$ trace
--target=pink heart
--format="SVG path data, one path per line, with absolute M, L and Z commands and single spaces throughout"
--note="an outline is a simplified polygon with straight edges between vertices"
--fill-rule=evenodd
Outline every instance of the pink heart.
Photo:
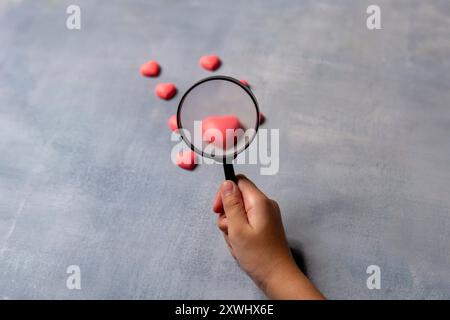
M 217 146 L 225 149 L 231 147 L 231 138 L 234 138 L 234 131 L 242 127 L 239 120 L 236 116 L 232 115 L 226 115 L 224 116 L 210 116 L 203 119 L 202 124 L 202 134 L 205 141 L 216 144 Z M 227 128 L 228 130 L 232 129 L 232 131 L 227 132 Z M 226 142 L 228 137 L 228 143 Z M 236 143 L 236 141 L 233 142 Z
M 186 150 L 177 154 L 176 161 L 177 165 L 182 168 L 188 170 L 192 170 L 196 167 L 195 160 L 196 157 L 194 151 L 190 150 Z
M 200 65 L 205 69 L 211 71 L 213 71 L 219 68 L 221 64 L 221 60 L 220 60 L 219 56 L 215 55 L 204 55 L 206 56 L 202 56 L 199 61 Z
M 176 114 L 174 115 L 173 115 L 169 118 L 168 123 L 168 127 L 173 131 L 177 132 L 178 130 L 177 122 L 177 118 Z
M 156 85 L 155 90 L 155 94 L 162 99 L 168 100 L 175 96 L 177 90 L 174 84 L 172 83 L 160 83 Z
M 250 86 L 249 82 L 245 79 L 241 79 L 240 82 L 245 86 L 249 88 L 250 88 Z
M 148 77 L 156 77 L 159 75 L 160 71 L 160 67 L 158 63 L 159 62 L 153 61 L 155 60 L 151 60 L 141 65 L 140 70 L 141 75 Z
M 265 121 L 265 115 L 261 112 L 260 111 L 259 122 L 260 125 L 264 123 Z

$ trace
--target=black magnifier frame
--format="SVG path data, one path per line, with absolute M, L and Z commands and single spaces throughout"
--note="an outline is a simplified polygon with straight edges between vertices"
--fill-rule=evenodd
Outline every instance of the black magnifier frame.
M 198 81 L 187 90 L 182 97 L 179 103 L 177 111 L 177 126 L 181 137 L 191 150 L 202 156 L 219 161 L 217 158 L 204 152 L 191 143 L 191 141 L 183 134 L 183 127 L 181 119 L 181 110 L 185 99 L 193 89 L 205 82 L 217 80 L 222 80 L 232 82 L 240 87 L 248 94 L 252 101 L 256 111 L 256 120 L 254 128 L 255 132 L 251 139 L 246 142 L 244 147 L 239 150 L 235 149 L 233 155 L 223 157 L 222 161 L 226 180 L 230 180 L 237 182 L 232 162 L 240 152 L 244 151 L 248 147 L 255 137 L 258 131 L 260 123 L 259 124 L 260 116 L 259 106 L 255 96 L 249 88 L 233 77 L 221 75 L 208 77 Z

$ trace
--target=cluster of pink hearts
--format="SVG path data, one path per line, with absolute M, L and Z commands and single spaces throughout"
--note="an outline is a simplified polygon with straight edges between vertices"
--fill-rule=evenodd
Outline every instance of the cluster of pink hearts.
M 228 129 L 237 129 L 240 127 L 239 120 L 234 116 L 226 116 L 218 117 L 212 116 L 202 121 L 202 131 L 212 128 L 217 129 L 224 132 Z M 196 167 L 195 160 L 196 154 L 191 150 L 187 150 L 178 154 L 176 160 L 178 166 L 187 170 L 192 170 Z M 172 99 L 177 94 L 177 87 L 172 83 L 158 83 L 155 87 L 155 94 L 160 98 L 166 100 Z M 161 71 L 161 68 L 158 62 L 154 60 L 150 60 L 142 65 L 140 68 L 141 75 L 147 77 L 158 77 Z M 200 58 L 199 63 L 203 68 L 209 71 L 215 71 L 221 66 L 221 59 L 216 55 L 205 55 Z M 176 132 L 178 129 L 176 115 L 172 115 L 168 121 L 168 125 L 171 130 Z M 244 85 L 250 88 L 249 82 L 243 78 L 240 82 Z M 264 122 L 264 115 L 260 112 L 260 124 Z

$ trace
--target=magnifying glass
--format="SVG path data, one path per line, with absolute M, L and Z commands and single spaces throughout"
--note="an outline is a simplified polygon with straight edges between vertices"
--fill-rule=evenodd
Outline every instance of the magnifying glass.
M 191 149 L 201 156 L 223 163 L 225 178 L 237 182 L 232 163 L 236 156 L 247 148 L 255 137 L 259 126 L 259 109 L 257 101 L 252 92 L 238 80 L 227 76 L 212 76 L 199 81 L 189 88 L 180 101 L 177 112 L 177 120 L 178 130 L 182 138 Z

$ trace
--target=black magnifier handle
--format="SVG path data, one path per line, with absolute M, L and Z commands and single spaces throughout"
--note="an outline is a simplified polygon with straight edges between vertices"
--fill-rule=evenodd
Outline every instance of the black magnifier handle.
M 230 180 L 236 183 L 237 183 L 236 174 L 235 176 L 234 168 L 232 163 L 228 163 L 224 162 L 223 165 L 224 169 L 225 177 L 226 180 Z

